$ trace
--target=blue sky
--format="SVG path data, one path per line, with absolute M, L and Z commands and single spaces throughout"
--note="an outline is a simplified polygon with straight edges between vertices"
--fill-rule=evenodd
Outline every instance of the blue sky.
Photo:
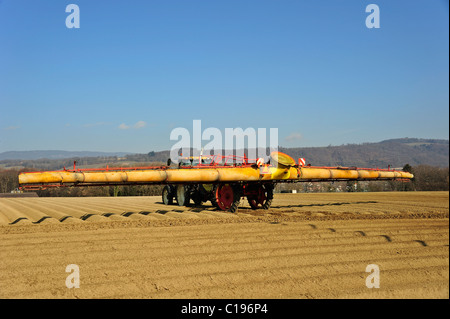
M 449 139 L 449 10 L 448 1 L 393 1 L 207 0 L 87 1 L 65 0 L 0 0 L 0 151 L 57 149 L 72 150 L 144 152 L 168 149 L 176 142 L 169 139 L 171 130 L 178 126 L 192 130 L 192 120 L 202 120 L 202 128 L 279 128 L 279 145 L 287 147 L 320 146 L 382 141 L 391 138 L 408 137 Z M 80 29 L 68 29 L 65 24 L 67 4 L 76 3 L 80 9 Z M 365 8 L 372 2 L 380 7 L 380 29 L 367 29 Z

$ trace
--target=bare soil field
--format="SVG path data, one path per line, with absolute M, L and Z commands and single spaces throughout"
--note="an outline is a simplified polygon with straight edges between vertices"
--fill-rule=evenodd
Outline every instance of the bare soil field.
M 449 298 L 449 192 L 393 192 L 380 193 L 276 194 L 271 208 L 267 210 L 252 210 L 243 199 L 237 214 L 216 211 L 209 203 L 201 207 L 163 206 L 160 197 L 46 198 L 0 198 L 0 298 L 270 298 L 296 299 L 315 298 Z M 66 278 L 71 274 L 65 271 L 69 264 L 77 264 L 80 271 L 80 288 L 66 288 Z M 380 288 L 366 288 L 366 278 L 371 274 L 365 270 L 370 263 L 379 266 Z

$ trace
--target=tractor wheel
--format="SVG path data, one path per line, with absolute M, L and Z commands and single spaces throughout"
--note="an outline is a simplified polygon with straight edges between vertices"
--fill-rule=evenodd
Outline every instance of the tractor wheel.
M 210 200 L 212 204 L 216 209 L 220 209 L 219 204 L 217 202 L 216 197 L 216 193 L 219 186 L 218 184 L 214 185 L 213 186 L 210 194 Z
M 264 184 L 262 185 L 258 185 L 254 192 L 257 194 L 248 195 L 247 198 L 248 202 L 252 209 L 268 209 L 271 205 L 273 198 L 273 186 L 268 184 Z
M 190 202 L 189 192 L 188 191 L 187 186 L 183 185 L 178 185 L 176 189 L 176 196 L 177 204 L 180 206 L 188 206 Z
M 202 198 L 202 194 L 198 191 L 196 191 L 192 194 L 191 198 L 194 202 L 195 206 L 201 206 L 203 202 Z
M 233 213 L 237 211 L 240 201 L 241 196 L 240 185 L 224 184 L 219 184 L 214 186 L 212 202 L 214 206 L 221 210 L 226 211 L 233 212 Z
M 211 191 L 212 189 L 212 185 L 195 184 L 191 186 L 190 198 L 195 202 L 193 203 L 197 206 L 201 206 L 203 202 L 208 201 L 210 198 Z
M 215 196 L 215 192 L 214 192 L 210 200 L 212 205 L 217 209 L 221 209 L 220 208 L 216 200 Z
M 167 185 L 163 188 L 162 195 L 162 200 L 165 205 L 171 205 L 173 204 L 173 200 L 174 196 L 172 190 L 173 189 L 169 186 Z
M 201 206 L 203 202 L 201 199 L 195 198 L 197 199 L 193 199 L 195 206 Z

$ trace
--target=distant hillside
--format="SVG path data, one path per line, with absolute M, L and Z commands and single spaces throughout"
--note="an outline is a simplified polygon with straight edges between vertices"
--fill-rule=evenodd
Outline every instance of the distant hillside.
M 318 147 L 292 148 L 284 148 L 280 147 L 279 151 L 286 153 L 293 157 L 297 162 L 299 157 L 306 158 L 306 162 L 316 166 L 348 166 L 384 168 L 390 165 L 393 167 L 403 167 L 406 163 L 415 166 L 423 164 L 440 167 L 449 167 L 449 140 L 406 138 L 396 139 L 386 140 L 376 143 L 350 144 L 338 146 Z M 165 162 L 169 156 L 169 151 L 151 152 L 152 153 L 148 160 Z M 142 155 L 129 155 L 126 157 L 131 158 Z
M 296 148 L 280 148 L 279 150 L 288 154 L 297 161 L 299 157 L 305 158 L 307 163 L 316 166 L 351 166 L 377 168 L 385 168 L 389 165 L 395 168 L 399 168 L 407 164 L 414 166 L 425 164 L 432 166 L 443 167 L 449 167 L 449 140 L 407 138 L 401 138 L 382 141 L 377 143 L 351 144 L 336 146 Z M 123 152 L 112 153 L 96 152 L 35 151 L 28 152 L 10 152 L 0 153 L 0 168 L 24 168 L 22 167 L 49 170 L 72 166 L 75 159 L 80 167 L 103 167 L 107 164 L 111 166 L 135 166 L 160 165 L 166 162 L 170 155 L 169 151 L 156 152 L 152 151 L 146 154 L 127 154 Z M 5 159 L 14 157 L 19 159 Z
M 321 147 L 299 148 L 284 148 L 279 150 L 287 153 L 297 160 L 300 157 L 304 157 L 308 163 L 313 165 L 336 166 L 378 167 L 380 168 L 389 166 L 394 167 L 402 167 L 407 163 L 413 166 L 424 164 L 441 167 L 449 167 L 449 140 L 407 138 L 386 140 L 378 143 L 350 144 L 338 146 Z
M 33 151 L 12 151 L 0 153 L 0 160 L 26 160 L 49 159 L 63 159 L 75 157 L 98 157 L 105 156 L 103 157 L 114 156 L 123 156 L 130 153 L 120 152 L 103 152 L 81 151 L 72 151 L 50 150 L 35 150 Z

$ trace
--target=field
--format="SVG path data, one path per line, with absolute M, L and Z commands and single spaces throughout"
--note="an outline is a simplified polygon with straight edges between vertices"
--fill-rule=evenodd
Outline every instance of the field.
M 377 193 L 276 194 L 270 210 L 252 210 L 243 199 L 237 214 L 216 211 L 208 203 L 201 207 L 163 206 L 160 197 L 46 198 L 0 198 L 0 298 L 281 298 L 285 299 L 324 298 L 449 298 L 449 192 L 393 192 Z M 80 288 L 67 288 L 65 283 L 69 273 L 65 271 L 68 264 L 77 264 L 80 270 Z M 366 278 L 371 274 L 365 270 L 370 263 L 379 266 L 380 288 L 367 289 Z

